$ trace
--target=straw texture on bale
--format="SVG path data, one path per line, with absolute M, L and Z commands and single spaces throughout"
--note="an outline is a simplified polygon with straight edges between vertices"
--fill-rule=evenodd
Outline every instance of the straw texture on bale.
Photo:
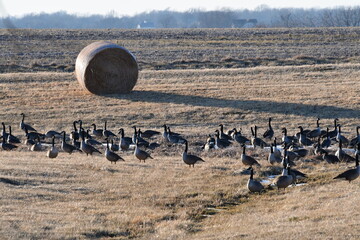
M 95 42 L 85 47 L 79 54 L 76 61 L 75 70 L 76 77 L 82 87 L 90 92 L 94 94 L 106 94 L 127 93 L 131 92 L 137 81 L 138 77 L 138 65 L 134 56 L 126 49 L 114 43 L 106 41 L 102 41 L 98 42 Z

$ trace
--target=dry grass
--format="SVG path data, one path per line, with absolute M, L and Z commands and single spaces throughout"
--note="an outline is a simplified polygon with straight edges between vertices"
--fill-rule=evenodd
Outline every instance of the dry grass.
M 339 64 L 292 66 L 267 66 L 239 69 L 205 69 L 156 71 L 152 70 L 143 70 L 132 94 L 99 96 L 89 95 L 78 86 L 73 73 L 59 72 L 11 73 L 0 74 L 0 120 L 12 125 L 15 135 L 22 136 L 18 126 L 21 111 L 27 114 L 26 121 L 42 132 L 52 129 L 70 131 L 74 120 L 83 119 L 86 128 L 93 122 L 101 126 L 106 118 L 111 131 L 124 126 L 126 135 L 131 134 L 131 126 L 161 130 L 161 125 L 167 123 L 190 140 L 190 152 L 201 155 L 206 162 L 191 169 L 184 165 L 181 159 L 182 146 L 162 146 L 151 153 L 155 159 L 140 164 L 131 153 L 121 153 L 127 162 L 112 165 L 102 156 L 86 157 L 78 152 L 72 155 L 61 153 L 58 158 L 50 160 L 45 157 L 45 152 L 33 153 L 24 148 L 13 152 L 0 151 L 0 237 L 6 239 L 112 239 L 236 239 L 243 238 L 358 239 L 360 234 L 356 226 L 360 220 L 358 202 L 359 180 L 350 183 L 331 180 L 334 176 L 349 166 L 344 164 L 330 166 L 310 157 L 298 162 L 297 168 L 310 176 L 307 185 L 287 189 L 285 193 L 270 190 L 260 196 L 249 194 L 246 189 L 247 175 L 240 174 L 243 167 L 239 161 L 240 151 L 238 145 L 228 150 L 205 153 L 199 148 L 209 133 L 213 133 L 221 122 L 226 128 L 241 127 L 245 135 L 250 136 L 249 127 L 258 124 L 261 134 L 267 128 L 267 118 L 272 116 L 276 136 L 280 136 L 280 128 L 286 125 L 292 135 L 300 124 L 307 128 L 313 128 L 317 117 L 321 118 L 321 126 L 332 128 L 333 118 L 338 117 L 347 137 L 355 136 L 355 127 L 359 124 L 360 102 L 358 91 L 360 83 L 358 75 L 360 64 Z M 267 172 L 275 172 L 280 169 L 270 168 L 265 160 L 266 151 L 258 150 L 250 152 L 264 165 L 256 171 L 256 177 L 264 178 Z M 296 59 L 301 60 L 305 57 L 297 55 Z M 222 58 L 231 59 L 226 53 Z

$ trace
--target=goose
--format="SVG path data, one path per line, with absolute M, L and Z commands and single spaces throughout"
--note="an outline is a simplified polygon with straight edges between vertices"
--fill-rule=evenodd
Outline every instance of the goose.
M 217 128 L 215 131 L 216 135 L 215 136 L 215 143 L 214 148 L 216 149 L 220 149 L 225 148 L 231 145 L 231 142 L 225 139 L 221 139 L 219 134 L 219 130 Z
M 299 142 L 300 145 L 304 146 L 308 146 L 313 145 L 313 141 L 312 141 L 308 138 L 307 138 L 305 134 L 302 126 L 297 127 L 300 129 Z
M 261 165 L 252 157 L 248 155 L 246 155 L 246 146 L 243 146 L 243 151 L 241 155 L 241 159 L 242 163 L 246 166 L 250 166 L 251 167 L 254 165 L 256 165 L 260 167 Z
M 109 130 L 107 130 L 107 121 L 105 121 L 103 132 L 103 137 L 110 139 L 114 137 L 116 137 L 116 135 L 112 132 Z
M 86 143 L 94 146 L 95 145 L 101 145 L 102 147 L 102 143 L 94 139 L 90 138 L 87 137 L 90 136 L 89 131 L 90 133 L 90 129 L 87 129 L 86 133 L 85 134 L 85 141 Z
M 323 154 L 323 160 L 324 160 L 329 163 L 331 164 L 335 164 L 340 162 L 339 158 L 337 156 L 330 154 L 329 153 L 325 151 Z
M 86 153 L 87 157 L 90 153 L 91 156 L 94 152 L 96 153 L 103 154 L 100 151 L 91 145 L 86 143 L 85 140 L 84 132 L 83 131 L 81 135 L 82 141 L 80 143 L 80 150 L 85 153 Z
M 140 137 L 145 138 L 151 138 L 156 135 L 158 135 L 161 133 L 159 132 L 154 130 L 150 130 L 140 131 L 139 129 Z
M 4 137 L 2 136 L 0 136 L 0 138 L 2 138 L 1 148 L 4 150 L 9 151 L 16 148 L 18 147 L 15 145 L 10 143 L 6 143 L 6 141 Z
M 54 130 L 50 130 L 46 132 L 45 135 L 46 138 L 52 138 L 53 136 L 57 138 L 61 138 L 62 136 L 60 135 L 62 134 Z
M 132 143 L 135 144 L 137 140 L 139 146 L 143 146 L 148 147 L 149 146 L 149 142 L 139 136 L 140 132 L 138 130 L 137 132 L 136 126 L 133 126 L 134 132 L 132 138 Z
M 120 128 L 118 133 L 122 135 L 120 135 L 121 137 L 120 136 L 119 148 L 123 151 L 124 151 L 128 150 L 130 145 L 132 142 L 132 138 L 128 137 L 124 137 L 124 129 L 122 128 Z
M 116 162 L 120 160 L 121 161 L 125 161 L 124 159 L 117 154 L 111 151 L 109 147 L 109 141 L 107 140 L 106 146 L 107 146 L 104 154 L 107 160 L 108 160 L 112 163 L 116 164 Z
M 185 164 L 186 162 L 187 166 L 188 164 L 190 168 L 192 165 L 194 168 L 195 163 L 200 162 L 198 161 L 202 162 L 206 162 L 201 158 L 199 157 L 194 155 L 188 154 L 188 141 L 185 140 L 185 147 L 184 151 L 182 155 L 182 158 Z
M 350 144 L 348 145 L 351 147 L 355 147 L 359 142 L 360 144 L 360 137 L 359 132 L 360 126 L 357 126 L 356 129 L 356 137 L 350 140 Z
M 291 174 L 293 178 L 293 182 L 295 185 L 298 178 L 306 178 L 307 176 L 307 175 L 298 170 L 292 168 L 290 173 L 288 169 L 287 170 L 287 166 L 291 166 L 291 164 L 289 162 L 288 156 L 283 159 L 283 170 L 282 175 L 289 175 Z
M 42 145 L 39 137 L 38 137 L 36 142 L 35 140 L 35 144 L 31 145 L 30 150 L 33 151 L 42 151 Z
M 257 137 L 257 128 L 258 128 L 255 124 L 254 129 L 251 126 L 251 131 L 253 136 L 251 140 L 251 142 L 254 148 L 257 146 L 260 146 L 262 148 L 266 147 L 267 145 L 268 147 L 267 143 L 266 143 L 261 139 Z
M 250 177 L 247 183 L 247 187 L 250 192 L 257 192 L 259 193 L 264 190 L 264 187 L 260 182 L 253 179 L 253 169 L 251 166 L 250 171 Z
M 83 133 L 85 137 L 85 139 L 92 139 L 91 134 L 90 136 L 89 131 L 85 131 L 83 127 L 82 126 L 83 123 L 82 120 L 78 120 L 79 126 L 79 137 L 82 136 Z
M 168 128 L 168 134 L 167 138 L 169 142 L 178 144 L 182 144 L 185 143 L 186 139 L 185 140 L 182 136 L 178 135 L 174 135 L 171 131 L 169 126 Z
M 51 148 L 47 151 L 47 157 L 50 158 L 56 158 L 58 156 L 58 152 L 59 152 L 57 148 L 55 146 L 55 136 L 53 136 L 52 139 L 52 144 Z
M 334 138 L 336 137 L 338 133 L 337 126 L 338 126 L 337 121 L 340 119 L 336 118 L 334 120 L 334 129 L 333 131 L 329 131 L 329 136 L 330 138 Z
M 215 148 L 215 138 L 214 138 L 209 134 L 205 144 L 203 147 L 203 148 L 205 151 L 209 151 L 211 149 Z
M 291 145 L 290 144 L 296 140 L 296 137 L 294 136 L 288 136 L 287 134 L 287 130 L 284 126 L 284 128 L 282 128 L 282 134 L 283 132 L 282 141 L 285 146 Z
M 97 129 L 97 127 L 95 123 L 91 124 L 92 128 L 93 126 L 92 134 L 97 137 L 102 137 L 103 135 L 103 129 Z
M 341 134 L 341 126 L 342 125 L 338 124 L 338 132 L 336 138 L 337 141 L 339 142 L 341 138 L 342 144 L 347 145 L 349 144 L 349 140 Z
M 306 135 L 308 137 L 314 139 L 312 138 L 316 138 L 320 136 L 321 135 L 321 131 L 320 124 L 319 125 L 320 118 L 317 118 L 317 127 L 313 130 L 309 131 Z
M 73 126 L 74 130 L 70 133 L 70 139 L 72 140 L 76 139 L 74 140 L 78 140 L 80 137 L 76 124 L 79 122 L 77 121 L 73 121 Z
M 274 184 L 276 185 L 278 189 L 284 189 L 285 192 L 285 188 L 286 188 L 293 183 L 293 176 L 291 174 L 291 170 L 289 164 L 286 168 L 286 171 L 283 171 L 283 174 L 279 176 L 274 180 Z
M 276 137 L 274 138 L 273 149 L 274 153 L 276 157 L 281 158 L 282 156 L 281 157 L 281 152 L 277 147 L 277 138 Z
M 338 150 L 335 152 L 335 156 L 337 156 L 340 161 L 344 161 L 349 162 L 355 161 L 355 159 L 349 155 L 344 151 L 342 149 L 342 141 L 340 138 Z
M 140 163 L 143 159 L 144 163 L 147 158 L 153 159 L 150 154 L 143 150 L 142 151 L 138 145 L 138 141 L 136 141 L 136 145 L 134 153 L 135 157 L 140 160 Z
M 111 141 L 110 150 L 114 152 L 117 151 L 119 151 L 119 144 L 114 144 L 114 140 L 112 138 Z
M 43 134 L 36 132 L 28 132 L 26 125 L 24 129 L 26 137 L 26 138 L 32 140 L 37 140 L 39 138 L 44 139 L 44 134 Z
M 72 146 L 73 144 L 76 148 L 80 149 L 81 142 L 80 142 L 75 139 L 72 140 Z
M 25 128 L 30 132 L 37 132 L 33 127 L 28 124 L 24 123 L 25 118 L 25 114 L 23 113 L 19 114 L 22 115 L 22 119 L 20 123 L 20 129 L 25 130 Z
M 61 149 L 65 152 L 69 153 L 70 155 L 73 151 L 77 150 L 81 150 L 79 148 L 73 145 L 66 143 L 66 132 L 64 131 L 60 132 L 63 134 L 63 138 L 61 144 Z
M 325 138 L 321 144 L 321 147 L 324 148 L 329 148 L 331 145 L 331 141 L 329 132 L 329 128 L 327 128 L 326 138 Z
M 247 144 L 245 143 L 250 142 L 250 140 L 244 136 L 243 136 L 239 130 L 238 132 L 236 128 L 234 128 L 233 131 L 233 139 L 240 144 Z
M 320 137 L 318 137 L 317 145 L 316 143 L 314 146 L 314 151 L 315 155 L 319 155 L 319 156 L 323 154 L 325 150 L 323 149 L 323 145 L 324 144 L 320 143 Z M 325 141 L 324 139 L 323 143 Z M 325 143 L 324 145 L 326 146 Z
M 349 183 L 354 180 L 358 178 L 360 174 L 359 160 L 359 156 L 357 155 L 356 154 L 356 158 L 355 163 L 356 161 L 355 168 L 353 169 L 351 169 L 344 172 L 333 178 L 336 179 L 343 179 L 349 181 Z
M 4 122 L 0 123 L 2 124 L 2 132 L 1 136 L 5 138 L 5 141 L 8 137 L 8 135 L 9 135 L 6 131 L 5 123 Z
M 265 132 L 263 135 L 264 139 L 265 138 L 271 139 L 274 135 L 274 131 L 271 125 L 272 118 L 270 117 L 268 121 L 268 127 L 269 127 Z
M 275 155 L 274 150 L 273 152 L 273 147 L 271 144 L 270 148 L 270 152 L 268 156 L 268 160 L 270 164 L 280 163 L 281 162 L 281 158 Z
M 20 139 L 13 135 L 12 134 L 12 130 L 10 125 L 7 127 L 9 128 L 9 132 L 7 137 L 7 141 L 8 143 L 12 143 L 16 144 L 17 143 L 21 143 Z
M 299 157 L 299 158 L 301 157 L 305 157 L 308 153 L 309 151 L 308 150 L 304 148 L 300 148 L 300 149 L 293 150 L 293 152 L 297 154 Z
M 153 150 L 160 146 L 161 145 L 157 142 L 152 142 L 152 144 L 151 142 L 147 148 Z
M 233 140 L 232 137 L 224 133 L 223 127 L 224 129 L 223 124 L 219 124 L 220 129 L 219 136 L 221 139 L 232 140 Z

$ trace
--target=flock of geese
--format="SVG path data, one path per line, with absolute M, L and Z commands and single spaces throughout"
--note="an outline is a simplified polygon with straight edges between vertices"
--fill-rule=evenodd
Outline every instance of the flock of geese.
M 360 145 L 359 127 L 356 128 L 356 137 L 350 140 L 341 133 L 341 126 L 338 119 L 334 119 L 334 129 L 321 129 L 319 117 L 316 122 L 316 129 L 304 129 L 299 125 L 299 132 L 292 136 L 288 136 L 286 127 L 281 129 L 282 137 L 278 142 L 271 124 L 272 119 L 269 117 L 267 130 L 259 138 L 257 126 L 251 127 L 252 136 L 249 138 L 243 135 L 241 130 L 234 128 L 225 133 L 223 124 L 219 124 L 219 129 L 215 130 L 214 135 L 209 134 L 206 142 L 203 146 L 204 151 L 208 151 L 226 148 L 238 143 L 242 148 L 241 161 L 245 166 L 249 167 L 250 175 L 247 186 L 250 192 L 260 192 L 264 190 L 262 183 L 254 179 L 254 167 L 261 167 L 260 163 L 253 157 L 245 153 L 248 148 L 269 148 L 268 162 L 273 165 L 280 163 L 283 169 L 281 175 L 276 178 L 273 183 L 278 189 L 284 189 L 295 183 L 298 178 L 307 177 L 305 174 L 293 168 L 296 160 L 308 155 L 310 150 L 316 155 L 320 156 L 325 161 L 331 164 L 342 162 L 355 162 L 355 168 L 350 169 L 338 175 L 333 179 L 343 179 L 350 182 L 359 177 L 360 171 L 359 165 Z M 25 114 L 21 113 L 20 129 L 24 131 L 25 137 L 24 144 L 28 145 L 31 151 L 42 151 L 46 137 L 51 139 L 51 145 L 47 152 L 47 158 L 57 158 L 59 151 L 55 144 L 55 139 L 61 139 L 60 149 L 64 152 L 71 154 L 76 151 L 91 155 L 95 153 L 102 154 L 100 147 L 105 146 L 104 157 L 112 163 L 125 160 L 116 152 L 131 150 L 136 158 L 141 162 L 152 158 L 147 149 L 153 150 L 161 145 L 157 142 L 149 142 L 161 134 L 165 142 L 172 144 L 184 144 L 184 150 L 182 156 L 183 162 L 191 167 L 200 162 L 205 162 L 201 157 L 188 153 L 188 142 L 184 136 L 171 130 L 169 126 L 163 125 L 163 133 L 153 130 L 142 131 L 133 126 L 134 132 L 132 137 L 126 137 L 124 129 L 120 128 L 117 134 L 108 129 L 106 120 L 103 129 L 98 129 L 95 123 L 91 125 L 92 129 L 84 130 L 82 120 L 73 121 L 73 130 L 67 135 L 65 131 L 60 132 L 52 130 L 45 133 L 40 133 L 33 127 L 25 122 Z M 4 122 L 2 122 L 1 149 L 9 151 L 17 149 L 21 141 L 18 137 L 12 134 L 11 126 L 8 126 L 8 132 Z M 350 155 L 343 149 L 343 145 L 354 150 L 354 156 Z M 337 145 L 337 152 L 330 151 Z M 73 142 L 68 143 L 69 139 Z

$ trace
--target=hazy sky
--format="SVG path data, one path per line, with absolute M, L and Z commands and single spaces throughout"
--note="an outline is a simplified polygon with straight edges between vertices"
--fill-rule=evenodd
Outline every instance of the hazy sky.
M 185 11 L 192 8 L 207 10 L 214 10 L 223 8 L 242 9 L 254 9 L 260 5 L 265 4 L 273 8 L 289 7 L 298 8 L 319 8 L 343 6 L 349 6 L 360 5 L 360 0 L 348 0 L 344 1 L 334 0 L 255 0 L 170 0 L 142 0 L 144 1 L 130 0 L 125 1 L 119 0 L 100 0 L 96 1 L 90 0 L 85 1 L 75 0 L 63 0 L 59 1 L 47 0 L 0 0 L 0 15 L 8 14 L 14 16 L 20 16 L 29 13 L 34 13 L 45 12 L 50 13 L 63 10 L 69 13 L 75 13 L 83 15 L 90 14 L 106 14 L 113 10 L 119 15 L 132 15 L 146 11 L 170 9 L 170 10 Z

